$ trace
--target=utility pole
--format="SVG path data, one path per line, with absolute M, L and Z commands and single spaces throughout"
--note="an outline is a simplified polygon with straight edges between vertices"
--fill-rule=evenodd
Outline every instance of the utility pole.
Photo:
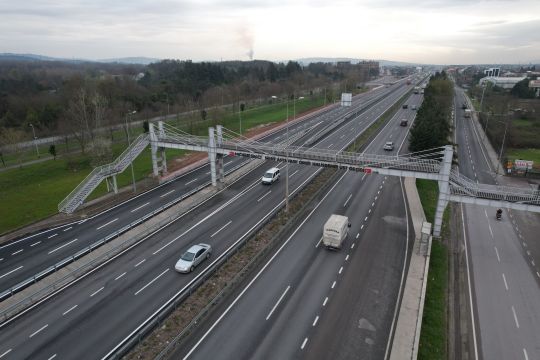
M 128 125 L 128 117 L 136 113 L 135 109 L 134 111 L 128 112 L 125 117 L 126 121 L 126 129 L 128 144 L 128 149 L 130 146 L 130 133 Z M 136 186 L 134 173 L 133 162 L 133 158 L 130 152 L 130 162 L 132 177 L 132 182 L 133 192 L 136 193 Z M 130 117 L 129 123 L 131 123 L 131 119 Z
M 31 124 L 28 125 L 32 128 L 33 134 L 33 140 L 35 147 L 38 158 L 40 158 L 40 155 L 37 143 L 37 138 L 35 132 L 34 126 Z

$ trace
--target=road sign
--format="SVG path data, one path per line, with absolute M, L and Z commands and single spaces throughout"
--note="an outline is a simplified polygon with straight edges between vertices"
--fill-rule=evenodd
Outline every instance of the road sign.
M 372 169 L 370 168 L 365 168 L 363 169 L 364 173 L 369 174 L 373 173 L 372 172 Z
M 521 169 L 525 170 L 526 169 L 531 170 L 533 165 L 533 161 L 521 160 L 517 160 L 517 158 L 514 162 L 514 165 L 516 169 Z

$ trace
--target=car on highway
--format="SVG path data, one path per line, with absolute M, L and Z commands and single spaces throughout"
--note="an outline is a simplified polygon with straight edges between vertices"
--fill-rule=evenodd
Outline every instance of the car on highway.
M 211 253 L 211 246 L 207 244 L 201 243 L 200 244 L 191 246 L 180 258 L 177 262 L 175 266 L 175 271 L 182 273 L 188 273 L 193 271 L 195 267 L 201 263 L 204 260 L 210 257 Z
M 394 149 L 394 145 L 392 141 L 388 141 L 388 143 L 387 141 L 383 147 L 384 150 L 388 151 L 392 151 Z
M 278 180 L 280 176 L 280 172 L 279 168 L 274 167 L 266 171 L 266 172 L 261 179 L 262 184 L 271 184 Z
M 403 104 L 402 107 L 404 109 L 408 109 L 408 104 Z
M 408 124 L 408 120 L 406 119 L 402 119 L 400 122 L 400 126 L 406 127 Z

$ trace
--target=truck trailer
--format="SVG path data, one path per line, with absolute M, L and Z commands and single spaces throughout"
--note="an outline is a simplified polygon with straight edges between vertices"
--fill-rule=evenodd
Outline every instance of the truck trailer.
M 332 214 L 324 225 L 323 230 L 323 238 L 322 240 L 324 245 L 327 249 L 336 250 L 341 249 L 343 243 L 347 237 L 350 225 L 348 217 L 340 215 Z

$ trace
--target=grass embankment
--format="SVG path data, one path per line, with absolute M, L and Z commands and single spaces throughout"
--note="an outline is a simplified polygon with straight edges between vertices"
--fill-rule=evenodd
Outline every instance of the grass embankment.
M 56 213 L 58 203 L 74 189 L 93 169 L 87 156 L 75 155 L 69 159 L 65 157 L 0 172 L 0 234 L 47 217 Z M 242 131 L 264 124 L 281 121 L 286 118 L 286 104 L 278 103 L 245 110 L 242 116 Z M 134 171 L 136 181 L 146 178 L 152 171 L 150 150 L 148 147 L 134 162 Z M 296 113 L 298 114 L 323 105 L 323 98 L 306 99 L 296 102 Z M 238 112 L 234 115 L 225 116 L 222 125 L 236 132 L 239 126 Z M 122 173 L 117 176 L 118 187 L 131 184 L 131 171 L 129 167 Z M 208 120 L 204 122 L 198 122 L 194 129 L 194 133 L 203 135 L 207 133 L 207 127 L 213 125 L 213 120 Z M 167 158 L 169 162 L 185 154 L 183 150 L 167 149 Z M 126 142 L 113 143 L 113 157 L 118 156 L 126 147 Z M 91 195 L 88 199 L 93 199 L 106 193 L 106 184 L 102 183 Z M 190 124 L 183 120 L 182 125 L 184 129 L 189 130 Z M 142 131 L 142 127 L 134 129 L 134 136 Z M 122 136 L 121 131 L 113 134 L 114 139 Z M 293 116 L 293 108 L 289 106 L 289 118 Z M 76 163 L 75 167 L 68 165 Z
M 428 279 L 421 330 L 418 358 L 420 360 L 428 360 L 447 359 L 447 304 L 448 270 L 448 258 L 447 247 L 441 240 L 433 239 L 431 249 Z M 434 218 L 438 194 L 438 189 L 437 182 L 428 180 L 417 179 L 416 183 L 427 221 L 434 223 Z M 449 209 L 444 213 L 442 238 L 448 237 Z

